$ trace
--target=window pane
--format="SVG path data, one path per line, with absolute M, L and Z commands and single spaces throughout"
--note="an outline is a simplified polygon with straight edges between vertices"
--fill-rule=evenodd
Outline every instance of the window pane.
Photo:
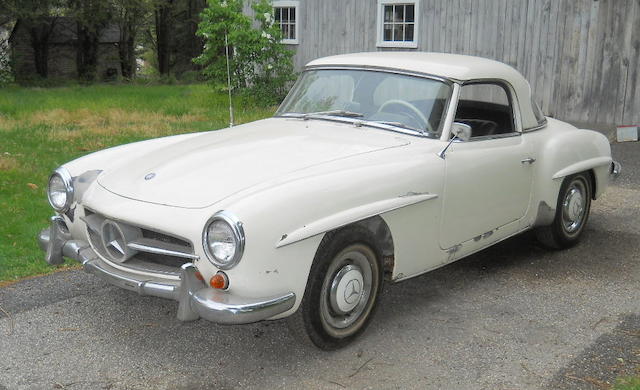
M 399 6 L 395 6 L 394 13 L 394 21 L 397 22 L 403 22 L 404 20 L 404 5 L 397 5 Z
M 406 5 L 405 16 L 405 21 L 408 22 L 414 22 L 414 5 Z
M 283 34 L 283 38 L 288 39 L 289 39 L 289 24 L 284 24 L 281 26 Z
M 385 23 L 390 22 L 392 22 L 393 8 L 393 6 L 385 5 L 384 8 L 384 21 Z
M 390 24 L 384 24 L 383 36 L 383 40 L 386 41 L 391 41 L 393 40 L 392 35 L 392 25 Z
M 290 20 L 293 22 L 295 22 L 296 18 L 296 11 L 295 7 L 291 8 L 290 9 Z
M 401 24 L 394 24 L 393 27 L 394 33 L 393 40 L 396 41 L 403 41 L 404 39 L 404 34 L 403 27 L 405 27 Z
M 281 20 L 281 13 L 282 9 L 280 8 L 275 8 L 275 18 L 276 22 L 280 22 Z
M 414 24 L 406 24 L 405 27 L 405 35 L 404 40 L 407 41 L 413 41 L 414 39 Z
M 284 22 L 288 22 L 289 18 L 289 8 L 283 8 L 282 11 L 282 21 Z

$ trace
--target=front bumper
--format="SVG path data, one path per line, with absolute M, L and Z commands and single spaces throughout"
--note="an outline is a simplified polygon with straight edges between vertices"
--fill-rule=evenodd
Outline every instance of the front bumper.
M 291 292 L 286 295 L 261 299 L 249 299 L 232 295 L 226 292 L 212 289 L 196 277 L 196 268 L 192 263 L 182 265 L 179 280 L 149 277 L 124 271 L 110 265 L 99 257 L 86 241 L 72 239 L 61 216 L 53 216 L 50 227 L 40 232 L 38 239 L 40 246 L 46 253 L 45 260 L 51 264 L 62 264 L 63 256 L 74 259 L 82 264 L 85 272 L 91 273 L 113 285 L 145 295 L 175 300 L 178 304 L 177 319 L 184 321 L 194 320 L 201 318 L 220 324 L 237 324 L 250 323 L 268 319 L 291 309 L 295 301 L 295 294 Z

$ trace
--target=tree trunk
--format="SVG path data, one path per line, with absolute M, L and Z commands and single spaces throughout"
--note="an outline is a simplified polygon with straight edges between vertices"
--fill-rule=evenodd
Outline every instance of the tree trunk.
M 34 52 L 34 61 L 36 73 L 41 77 L 46 79 L 48 76 L 48 65 L 49 43 L 49 39 L 52 31 L 55 25 L 56 20 L 54 19 L 49 20 L 43 19 L 37 19 L 33 20 L 25 20 L 25 23 L 29 26 L 29 30 L 31 41 L 31 46 Z
M 97 57 L 99 41 L 99 34 L 97 31 L 93 31 L 80 23 L 77 24 L 77 39 L 78 37 L 76 58 L 78 75 L 81 80 L 90 81 L 95 81 L 97 77 Z
M 126 11 L 125 15 L 122 20 L 123 20 L 120 26 L 120 36 L 118 48 L 122 74 L 123 78 L 132 79 L 135 75 L 136 70 L 135 47 L 135 37 L 137 31 L 135 27 L 136 17 L 127 11 Z
M 156 37 L 156 44 L 158 64 L 158 70 L 161 75 L 165 75 L 169 74 L 170 69 L 170 45 L 169 26 L 173 0 L 168 0 L 158 7 L 155 11 Z

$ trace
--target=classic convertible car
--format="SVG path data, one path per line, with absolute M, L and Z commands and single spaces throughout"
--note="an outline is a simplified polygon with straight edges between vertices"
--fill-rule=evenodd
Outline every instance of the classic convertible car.
M 341 55 L 311 61 L 273 118 L 222 130 L 166 137 L 120 146 L 84 156 L 57 168 L 49 178 L 48 199 L 56 214 L 38 237 L 49 264 L 60 264 L 66 256 L 82 263 L 85 270 L 121 288 L 178 301 L 177 316 L 180 320 L 204 319 L 225 325 L 287 318 L 294 332 L 324 350 L 344 346 L 360 334 L 370 322 L 384 283 L 405 280 L 450 263 L 524 231 L 535 229 L 542 244 L 555 248 L 571 247 L 579 240 L 588 220 L 591 201 L 601 196 L 621 166 L 612 160 L 608 141 L 603 135 L 544 116 L 533 100 L 528 82 L 515 70 L 502 63 L 476 57 L 431 53 L 388 52 Z

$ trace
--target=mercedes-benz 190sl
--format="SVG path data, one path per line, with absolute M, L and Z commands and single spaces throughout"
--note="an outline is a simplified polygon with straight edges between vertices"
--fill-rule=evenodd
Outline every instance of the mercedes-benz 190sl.
M 378 52 L 334 56 L 311 61 L 273 117 L 223 130 L 166 137 L 116 147 L 84 156 L 57 168 L 49 178 L 48 199 L 56 214 L 38 237 L 49 264 L 60 264 L 65 256 L 77 260 L 90 272 L 112 284 L 142 294 L 177 300 L 178 320 L 206 319 L 224 325 L 287 318 L 293 331 L 321 349 L 335 349 L 345 345 L 362 333 L 371 319 L 384 284 L 405 280 L 455 261 L 532 228 L 545 246 L 564 249 L 577 243 L 588 221 L 591 202 L 601 196 L 621 166 L 611 158 L 609 141 L 603 135 L 544 116 L 532 98 L 530 86 L 520 73 L 503 63 L 476 57 L 436 53 Z

